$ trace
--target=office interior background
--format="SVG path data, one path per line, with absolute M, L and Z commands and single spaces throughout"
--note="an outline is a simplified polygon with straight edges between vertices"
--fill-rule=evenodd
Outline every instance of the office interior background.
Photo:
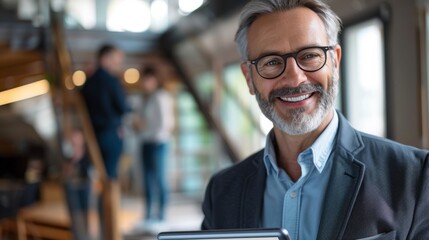
M 74 150 L 68 138 L 69 130 L 75 127 L 84 131 L 86 152 L 97 152 L 97 145 L 90 135 L 91 129 L 75 95 L 96 67 L 95 58 L 96 51 L 101 44 L 108 42 L 120 47 L 126 55 L 121 82 L 126 90 L 128 102 L 132 108 L 137 104 L 141 95 L 137 84 L 142 66 L 154 65 L 159 68 L 167 89 L 174 96 L 175 128 L 167 169 L 171 195 L 171 206 L 168 217 L 173 229 L 197 229 L 202 218 L 200 206 L 209 177 L 219 170 L 236 163 L 264 146 L 266 136 L 272 126 L 260 111 L 256 101 L 249 93 L 240 69 L 241 60 L 233 40 L 238 21 L 239 10 L 248 1 L 205 0 L 0 0 L 0 238 L 71 239 L 73 235 L 63 187 L 65 181 L 80 180 L 72 174 L 65 176 L 64 163 Z M 331 0 L 327 2 L 339 15 L 343 21 L 340 43 L 343 49 L 340 84 L 341 90 L 335 106 L 359 130 L 421 148 L 429 149 L 429 61 L 428 0 Z M 149 239 L 154 236 L 137 236 L 131 232 L 133 226 L 142 216 L 141 176 L 138 147 L 138 138 L 131 128 L 130 117 L 125 120 L 125 147 L 120 166 L 118 205 L 118 228 L 110 238 Z M 95 165 L 91 173 L 94 196 L 101 194 L 103 187 L 97 180 L 101 176 Z M 95 238 L 101 223 L 92 215 L 91 230 Z M 90 154 L 94 162 L 98 155 Z

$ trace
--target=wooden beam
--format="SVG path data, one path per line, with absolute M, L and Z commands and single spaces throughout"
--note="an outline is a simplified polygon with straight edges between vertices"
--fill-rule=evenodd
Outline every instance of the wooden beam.
M 7 67 L 2 67 L 0 64 L 0 79 L 5 78 L 17 76 L 17 77 L 24 76 L 30 74 L 41 74 L 45 73 L 45 69 L 44 64 L 42 61 L 36 61 Z
M 8 42 L 0 42 L 0 52 L 4 52 L 9 51 L 10 47 Z
M 72 236 L 71 233 L 69 229 L 65 229 L 59 228 L 55 226 L 44 225 L 32 222 L 25 222 L 26 233 L 27 235 L 37 239 L 39 238 L 44 239 L 68 240 L 72 240 Z
M 40 51 L 36 51 L 32 50 L 33 51 L 10 51 L 2 52 L 0 55 L 0 66 L 1 68 L 8 67 L 20 64 L 37 61 L 43 59 L 43 55 Z

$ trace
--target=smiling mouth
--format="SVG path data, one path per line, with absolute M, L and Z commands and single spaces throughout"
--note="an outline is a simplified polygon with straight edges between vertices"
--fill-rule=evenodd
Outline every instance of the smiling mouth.
M 314 94 L 312 93 L 307 93 L 309 94 L 299 95 L 301 96 L 287 97 L 279 97 L 280 100 L 284 102 L 289 102 L 294 103 L 298 102 L 303 101 L 309 98 Z

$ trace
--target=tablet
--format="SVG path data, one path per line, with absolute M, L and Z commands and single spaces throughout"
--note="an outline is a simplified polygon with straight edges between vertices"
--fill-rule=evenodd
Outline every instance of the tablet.
M 206 240 L 215 240 L 219 239 L 228 240 L 290 240 L 287 230 L 283 229 L 232 229 L 230 230 L 213 230 L 191 231 L 162 232 L 158 236 L 158 240 L 187 240 L 191 239 Z

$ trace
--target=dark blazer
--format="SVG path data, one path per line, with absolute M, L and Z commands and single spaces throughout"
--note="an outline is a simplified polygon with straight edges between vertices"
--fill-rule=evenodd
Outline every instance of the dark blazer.
M 363 133 L 352 128 L 343 116 L 339 113 L 339 127 L 335 146 L 330 158 L 334 163 L 327 190 L 317 239 L 323 240 L 344 239 L 355 239 L 373 237 L 369 239 L 429 239 L 429 152 Z M 210 181 L 207 188 L 203 208 L 205 217 L 202 224 L 202 229 L 216 229 L 257 228 L 260 224 L 266 177 L 266 170 L 263 161 L 263 149 L 239 163 L 216 174 Z

